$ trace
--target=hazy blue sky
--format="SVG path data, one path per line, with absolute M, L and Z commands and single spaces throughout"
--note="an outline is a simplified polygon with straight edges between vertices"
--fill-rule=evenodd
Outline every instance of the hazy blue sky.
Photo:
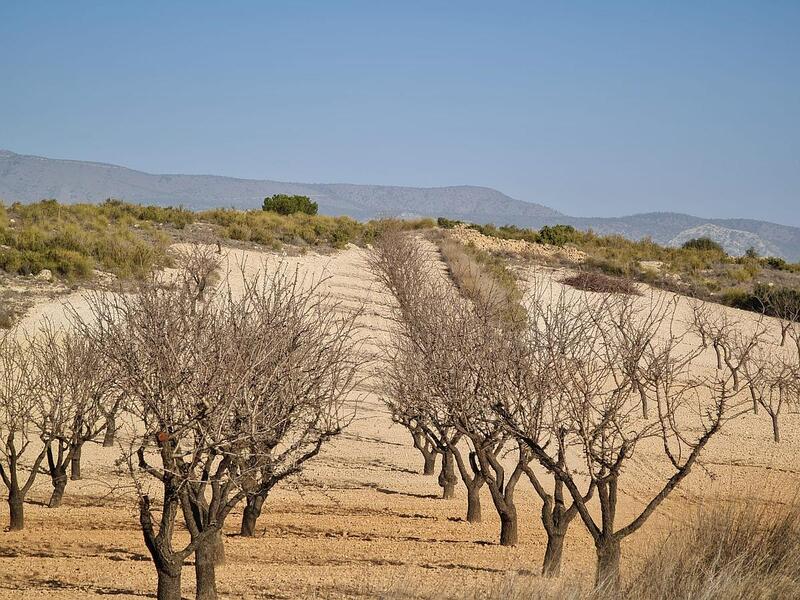
M 736 2 L 515 2 L 419 1 L 154 2 L 1 0 L 0 5 L 0 147 L 18 152 L 117 163 L 152 172 L 208 173 L 311 182 L 352 182 L 426 186 L 470 184 L 493 186 L 519 199 L 541 202 L 569 214 L 603 216 L 655 210 L 675 210 L 705 216 L 749 216 L 800 226 L 800 0 Z

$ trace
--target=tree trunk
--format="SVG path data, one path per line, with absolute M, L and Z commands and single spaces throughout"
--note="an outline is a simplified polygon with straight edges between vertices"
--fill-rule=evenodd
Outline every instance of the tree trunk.
M 640 397 L 642 408 L 642 415 L 644 419 L 649 419 L 649 412 L 648 399 L 646 391 L 643 385 L 639 382 L 636 383 Z
M 596 542 L 597 563 L 596 576 L 596 586 L 598 590 L 608 593 L 613 593 L 619 589 L 620 577 L 620 566 L 621 550 L 619 541 L 612 539 L 606 539 Z
M 451 499 L 455 497 L 455 488 L 457 481 L 455 473 L 455 461 L 451 451 L 446 451 L 443 455 L 442 466 L 438 481 L 443 490 L 442 499 Z
M 774 442 L 778 444 L 781 440 L 778 418 L 779 414 L 773 414 L 771 416 Z
M 53 490 L 48 505 L 49 508 L 56 508 L 61 505 L 65 490 L 68 480 L 65 467 L 58 467 L 51 475 Z
M 246 499 L 246 505 L 244 511 L 241 525 L 240 534 L 245 537 L 254 537 L 257 520 L 261 513 L 265 498 L 259 495 L 257 496 L 248 496 Z
M 436 455 L 435 451 L 430 453 L 423 453 L 424 459 L 424 464 L 423 475 L 432 475 L 435 473 L 436 459 Z
M 21 531 L 24 527 L 24 501 L 19 491 L 12 491 L 9 492 L 8 502 L 10 515 L 10 520 L 9 531 Z
M 106 417 L 106 425 L 104 437 L 103 442 L 103 447 L 110 447 L 114 446 L 115 440 L 116 431 L 115 416 L 111 415 Z
M 216 600 L 217 595 L 215 569 L 216 564 L 220 564 L 220 551 L 222 554 L 222 560 L 224 560 L 224 550 L 220 531 L 208 538 L 196 548 L 195 555 L 196 593 L 196 600 Z
M 542 574 L 545 577 L 558 577 L 560 574 L 560 569 L 562 560 L 565 531 L 547 531 L 548 536 L 546 550 L 543 563 Z
M 179 568 L 174 576 L 165 570 L 157 569 L 158 577 L 157 600 L 181 600 L 181 572 Z
M 472 486 L 467 486 L 468 495 L 467 516 L 467 521 L 471 523 L 478 523 L 482 521 L 482 516 L 480 496 L 480 490 L 481 486 L 477 485 Z
M 510 510 L 503 511 L 500 515 L 501 521 L 500 544 L 503 546 L 515 546 L 518 540 L 517 521 L 517 516 L 516 509 L 512 507 Z
M 71 469 L 71 473 L 70 477 L 72 481 L 81 480 L 81 455 L 83 442 L 74 445 L 70 465 Z

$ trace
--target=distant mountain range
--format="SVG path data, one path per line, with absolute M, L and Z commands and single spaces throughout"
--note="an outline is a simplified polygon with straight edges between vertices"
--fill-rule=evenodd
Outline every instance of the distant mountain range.
M 83 202 L 99 202 L 111 197 L 133 202 L 184 206 L 195 210 L 217 207 L 258 208 L 265 197 L 278 193 L 307 195 L 318 203 L 322 214 L 347 215 L 360 219 L 393 216 L 400 217 L 439 216 L 479 223 L 512 224 L 533 228 L 560 223 L 605 234 L 619 234 L 632 239 L 651 238 L 658 243 L 677 245 L 692 237 L 708 236 L 721 243 L 730 254 L 739 255 L 752 245 L 761 255 L 777 255 L 792 261 L 800 261 L 800 228 L 747 219 L 706 219 L 678 213 L 660 212 L 613 218 L 576 217 L 565 215 L 544 205 L 517 200 L 491 188 L 471 186 L 458 186 L 431 188 L 344 184 L 313 184 L 231 178 L 211 175 L 151 174 L 109 164 L 21 155 L 0 149 L 0 198 L 7 202 L 31 202 L 46 198 L 54 198 L 66 203 Z

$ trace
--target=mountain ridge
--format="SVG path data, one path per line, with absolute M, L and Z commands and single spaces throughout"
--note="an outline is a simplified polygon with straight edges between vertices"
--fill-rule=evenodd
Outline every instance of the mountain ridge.
M 259 207 L 264 197 L 279 193 L 308 195 L 318 203 L 322 214 L 344 214 L 359 219 L 393 216 L 405 217 L 438 216 L 480 223 L 510 224 L 534 228 L 561 223 L 605 234 L 619 234 L 634 239 L 649 237 L 660 244 L 668 244 L 687 230 L 708 225 L 730 253 L 741 253 L 742 238 L 762 249 L 776 250 L 787 260 L 800 261 L 800 228 L 753 219 L 723 218 L 704 218 L 682 213 L 658 211 L 615 217 L 586 217 L 566 215 L 546 205 L 516 199 L 490 187 L 464 185 L 429 187 L 394 186 L 342 183 L 307 183 L 241 178 L 209 174 L 153 174 L 109 163 L 26 155 L 0 149 L 0 198 L 9 201 L 32 202 L 45 198 L 55 198 L 63 202 L 99 202 L 110 197 L 141 203 L 182 205 L 197 210 L 226 206 L 245 209 Z

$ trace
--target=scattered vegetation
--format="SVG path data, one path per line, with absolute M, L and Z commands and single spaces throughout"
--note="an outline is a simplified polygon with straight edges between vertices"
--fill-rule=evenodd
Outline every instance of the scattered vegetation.
M 363 223 L 347 217 L 332 217 L 316 215 L 316 205 L 303 196 L 279 196 L 265 199 L 265 210 L 244 211 L 231 209 L 218 209 L 196 212 L 181 208 L 136 205 L 110 199 L 100 204 L 61 204 L 54 200 L 45 200 L 31 204 L 0 205 L 0 269 L 12 275 L 35 275 L 46 269 L 59 279 L 76 280 L 90 278 L 94 269 L 110 272 L 121 278 L 141 279 L 154 269 L 169 265 L 172 260 L 167 250 L 170 244 L 184 237 L 183 233 L 191 224 L 208 223 L 219 238 L 254 243 L 277 249 L 286 244 L 301 246 L 343 248 L 349 243 L 368 244 L 392 221 L 375 221 Z M 431 228 L 435 225 L 432 219 L 397 221 L 398 226 L 405 229 Z
M 163 209 L 155 207 L 139 207 L 111 201 L 98 205 L 79 204 L 73 205 L 62 205 L 53 200 L 45 200 L 37 203 L 24 205 L 16 203 L 7 208 L 0 206 L 0 268 L 8 273 L 22 275 L 39 274 L 44 268 L 65 279 L 82 279 L 90 276 L 94 268 L 109 271 L 121 277 L 141 278 L 155 267 L 169 264 L 169 259 L 166 251 L 170 238 L 159 230 L 150 219 L 163 219 L 174 227 L 184 227 L 187 223 L 188 217 L 182 209 Z
M 470 224 L 469 227 L 485 235 L 502 239 L 515 239 L 560 246 L 571 245 L 586 253 L 585 270 L 647 283 L 651 285 L 709 301 L 713 301 L 736 307 L 761 312 L 760 294 L 756 288 L 762 284 L 788 289 L 800 289 L 800 263 L 789 263 L 780 257 L 759 257 L 754 251 L 739 257 L 728 256 L 718 243 L 707 237 L 695 238 L 676 248 L 663 246 L 649 239 L 631 240 L 619 235 L 599 235 L 591 231 L 581 231 L 567 225 L 546 226 L 537 231 L 509 225 L 502 226 Z M 439 226 L 453 227 L 462 223 L 440 219 Z

